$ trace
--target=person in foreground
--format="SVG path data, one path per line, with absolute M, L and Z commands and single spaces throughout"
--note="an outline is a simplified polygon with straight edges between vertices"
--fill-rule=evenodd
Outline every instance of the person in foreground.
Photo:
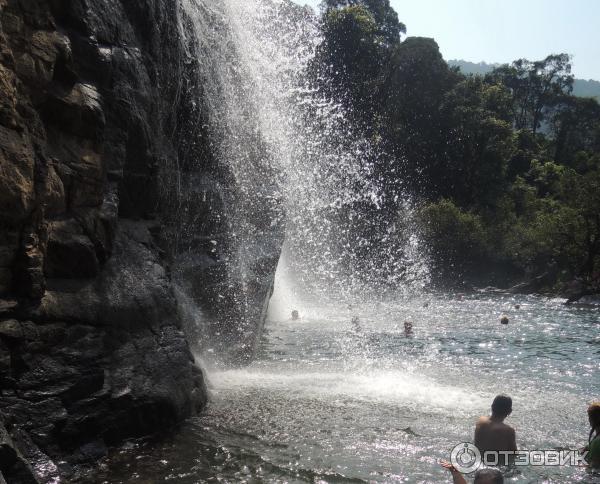
M 504 479 L 502 473 L 495 469 L 489 469 L 487 468 L 476 471 L 474 478 L 474 484 L 504 484 Z M 453 478 L 453 484 L 468 484 L 465 478 L 450 462 L 442 461 L 441 465 L 446 469 L 450 471 Z
M 510 426 L 503 422 L 512 412 L 512 400 L 509 396 L 503 395 L 497 395 L 494 400 L 491 407 L 492 414 L 488 417 L 480 417 L 476 424 L 474 439 L 474 443 L 481 453 L 488 451 L 517 451 L 515 430 Z
M 588 463 L 591 468 L 600 469 L 600 401 L 591 404 L 588 409 L 588 416 L 591 427 L 588 446 L 584 450 L 588 451 L 587 459 Z

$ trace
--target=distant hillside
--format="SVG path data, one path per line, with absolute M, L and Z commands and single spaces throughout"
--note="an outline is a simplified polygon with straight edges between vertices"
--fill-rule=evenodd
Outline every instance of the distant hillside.
M 575 79 L 573 90 L 573 94 L 577 96 L 586 97 L 596 97 L 600 102 L 600 81 L 590 80 Z
M 474 74 L 483 75 L 490 72 L 501 64 L 488 63 L 484 62 L 477 63 L 461 60 L 449 60 L 448 64 L 453 67 L 457 67 L 465 74 Z M 600 82 L 595 80 L 591 80 L 575 79 L 573 89 L 573 93 L 575 96 L 586 97 L 596 97 L 600 102 Z
M 486 74 L 490 72 L 495 68 L 502 64 L 495 64 L 483 62 L 475 63 L 467 61 L 461 60 L 450 60 L 446 62 L 452 67 L 457 67 L 465 74 L 475 74 L 482 75 Z

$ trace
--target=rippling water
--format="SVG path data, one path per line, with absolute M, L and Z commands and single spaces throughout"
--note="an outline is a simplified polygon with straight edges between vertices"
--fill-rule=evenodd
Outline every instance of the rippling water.
M 452 446 L 471 439 L 476 417 L 488 413 L 490 402 L 498 392 L 511 394 L 515 410 L 507 422 L 516 427 L 519 449 L 545 449 L 580 448 L 588 436 L 586 406 L 600 391 L 600 307 L 564 306 L 560 300 L 532 297 L 474 294 L 429 296 L 356 306 L 311 304 L 300 307 L 301 321 L 288 320 L 282 306 L 272 312 L 258 359 L 249 368 L 209 370 L 211 401 L 207 411 L 161 445 L 134 445 L 115 451 L 103 468 L 101 478 L 109 482 L 412 482 L 416 483 L 451 482 L 437 462 L 448 459 Z M 522 467 L 506 471 L 507 482 L 600 482 L 600 477 L 578 468 Z M 414 321 L 414 336 L 404 336 L 403 321 Z M 501 313 L 510 316 L 509 326 L 498 324 Z M 349 322 L 355 314 L 361 318 L 359 328 Z

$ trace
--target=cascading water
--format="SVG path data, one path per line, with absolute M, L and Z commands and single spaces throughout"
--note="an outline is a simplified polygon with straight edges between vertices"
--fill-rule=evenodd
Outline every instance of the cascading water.
M 231 263 L 243 273 L 247 250 L 255 250 L 256 218 L 271 219 L 272 224 L 286 220 L 286 258 L 293 281 L 305 293 L 319 298 L 352 299 L 356 293 L 381 292 L 383 285 L 408 288 L 421 287 L 427 278 L 427 268 L 420 250 L 416 227 L 412 222 L 409 202 L 400 203 L 397 221 L 389 226 L 378 241 L 373 234 L 361 235 L 358 228 L 369 223 L 369 214 L 381 207 L 382 191 L 373 178 L 374 148 L 351 125 L 341 103 L 325 97 L 311 80 L 308 72 L 322 39 L 318 19 L 312 11 L 284 0 L 182 0 L 182 9 L 194 28 L 183 31 L 195 35 L 204 66 L 203 84 L 208 102 L 209 128 L 219 158 L 226 161 L 239 188 L 232 220 L 238 237 Z

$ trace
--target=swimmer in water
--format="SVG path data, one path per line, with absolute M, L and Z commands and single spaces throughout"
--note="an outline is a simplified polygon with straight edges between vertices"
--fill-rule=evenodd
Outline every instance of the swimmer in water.
M 360 318 L 357 316 L 353 316 L 351 320 L 351 323 L 353 327 L 354 331 L 360 332 L 362 328 L 361 329 L 360 322 Z
M 296 310 L 292 310 L 291 314 L 291 318 L 294 322 L 295 321 L 299 319 L 299 312 Z
M 501 324 L 506 325 L 508 325 L 509 324 L 509 320 L 508 316 L 504 315 L 502 315 L 500 319 Z
M 477 421 L 474 436 L 474 444 L 479 449 L 482 454 L 487 451 L 517 451 L 515 429 L 503 422 L 512 412 L 512 400 L 509 396 L 503 395 L 499 395 L 495 397 L 491 406 L 491 416 L 483 416 Z
M 407 322 L 404 322 L 404 332 L 405 336 L 412 336 L 413 334 L 413 323 L 409 321 L 405 321 Z

